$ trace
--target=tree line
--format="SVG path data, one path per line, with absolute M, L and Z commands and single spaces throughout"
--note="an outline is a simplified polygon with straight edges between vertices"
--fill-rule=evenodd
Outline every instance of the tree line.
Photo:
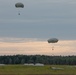
M 29 63 L 27 64 L 31 63 L 36 64 L 34 63 L 39 63 L 47 65 L 76 65 L 76 56 L 54 56 L 40 55 L 14 55 L 10 56 L 12 55 L 8 55 L 6 56 L 5 54 L 4 56 L 0 56 L 0 64 L 22 64 Z

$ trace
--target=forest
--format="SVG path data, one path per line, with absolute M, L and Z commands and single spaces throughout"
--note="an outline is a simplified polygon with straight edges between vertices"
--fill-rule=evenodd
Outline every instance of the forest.
M 76 56 L 54 56 L 40 55 L 3 55 L 5 56 L 0 56 L 0 64 L 24 64 L 29 63 L 27 64 L 31 63 L 35 64 L 36 63 L 40 63 L 46 65 L 76 65 Z

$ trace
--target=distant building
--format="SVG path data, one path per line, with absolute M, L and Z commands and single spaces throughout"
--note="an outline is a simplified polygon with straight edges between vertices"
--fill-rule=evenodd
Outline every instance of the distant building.
M 38 63 L 35 64 L 31 63 L 30 64 L 27 63 L 23 65 L 30 66 L 44 66 L 44 64 Z
M 4 66 L 6 64 L 0 64 L 0 66 Z
M 26 64 L 23 64 L 29 66 L 34 66 L 34 64 L 32 63 L 28 64 L 27 62 Z
M 36 63 L 35 66 L 44 66 L 44 64 L 38 63 Z

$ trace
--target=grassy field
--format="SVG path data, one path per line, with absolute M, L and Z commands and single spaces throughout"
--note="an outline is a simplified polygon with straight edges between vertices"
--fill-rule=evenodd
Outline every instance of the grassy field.
M 0 75 L 76 75 L 76 67 L 75 66 L 63 65 L 53 65 L 39 66 L 32 66 L 18 65 L 3 65 L 5 66 L 0 66 Z M 58 68 L 56 69 L 52 69 L 52 67 Z M 60 68 L 62 69 L 59 69 Z

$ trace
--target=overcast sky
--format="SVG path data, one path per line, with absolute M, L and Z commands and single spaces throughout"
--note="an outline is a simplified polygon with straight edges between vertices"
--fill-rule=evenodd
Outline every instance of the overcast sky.
M 76 55 L 76 0 L 0 0 L 0 55 L 4 55 L 21 54 L 36 54 L 53 55 Z M 58 43 L 57 43 L 54 45 L 48 43 L 47 40 L 52 37 L 57 38 L 59 39 Z M 24 4 L 24 8 L 20 9 L 17 9 L 15 6 L 15 4 L 18 2 L 22 2 Z M 52 51 L 52 47 L 54 46 L 55 50 Z M 18 12 L 20 12 L 20 15 L 18 15 Z
M 39 38 L 43 39 L 44 38 L 48 38 L 55 37 L 61 39 L 69 39 L 73 40 L 74 39 L 75 41 L 76 37 L 76 0 L 5 0 L 7 1 L 3 0 L 0 0 L 0 37 L 8 37 L 25 38 Z M 21 2 L 23 3 L 25 7 L 23 9 L 19 9 L 15 8 L 15 3 L 18 3 L 16 2 Z M 20 10 L 21 15 L 18 15 L 18 13 Z
M 34 55 L 60 55 L 65 56 L 72 55 L 76 55 L 76 40 L 67 40 L 69 41 L 64 40 L 60 41 L 57 43 L 51 44 L 50 42 L 50 44 L 45 41 L 39 41 L 35 40 L 31 41 L 31 38 L 29 42 L 28 40 L 26 43 L 26 39 L 22 41 L 22 38 L 21 40 L 17 38 L 16 40 L 15 38 L 16 42 L 6 42 L 8 41 L 4 42 L 2 42 L 4 41 L 0 42 L 0 55 L 14 55 L 19 54 Z M 12 39 L 11 39 L 12 41 L 14 40 Z M 2 40 L 1 38 L 0 41 Z M 18 39 L 18 43 L 17 41 Z M 53 51 L 52 49 L 53 47 Z

